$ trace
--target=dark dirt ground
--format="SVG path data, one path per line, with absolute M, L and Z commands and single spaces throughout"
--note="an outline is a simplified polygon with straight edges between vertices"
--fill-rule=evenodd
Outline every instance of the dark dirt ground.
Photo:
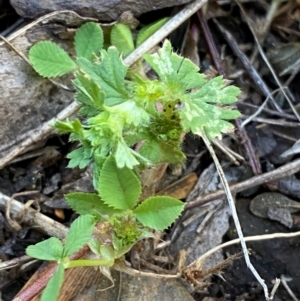
M 68 137 L 53 137 L 45 145 L 54 147 L 57 152 L 55 157 L 39 157 L 11 164 L 0 171 L 0 191 L 9 196 L 18 192 L 37 190 L 36 195 L 16 197 L 17 200 L 24 202 L 33 197 L 41 203 L 41 212 L 68 226 L 74 218 L 73 212 L 67 208 L 62 195 L 74 188 L 88 190 L 92 189 L 90 181 L 83 175 L 83 171 L 68 169 L 66 155 L 73 146 L 67 143 Z M 256 119 L 246 126 L 247 137 L 253 145 L 253 152 L 261 173 L 277 168 L 293 159 L 297 158 L 297 152 L 288 159 L 283 159 L 279 156 L 299 139 L 300 133 L 297 127 L 287 127 L 282 121 L 296 122 L 288 105 L 280 95 L 277 99 L 283 111 L 293 117 L 285 119 L 271 106 L 259 116 L 265 120 Z M 248 243 L 253 263 L 269 287 L 273 287 L 271 281 L 284 275 L 292 280 L 288 284 L 295 295 L 300 297 L 300 262 L 299 257 L 300 237 L 292 237 Z M 268 185 L 263 185 L 245 194 L 237 194 L 237 209 L 245 236 L 275 233 L 286 233 L 299 230 L 297 211 L 292 216 L 293 224 L 290 229 L 276 221 L 255 216 L 249 210 L 250 200 L 260 193 L 274 190 L 290 197 L 299 202 L 299 173 L 294 176 Z M 214 275 L 207 293 L 194 292 L 193 297 L 197 300 L 233 300 L 237 301 L 248 300 L 265 301 L 262 290 L 245 265 L 244 260 L 240 259 L 224 269 L 222 278 Z M 278 68 L 288 68 L 290 64 L 296 64 L 300 60 L 299 35 L 300 2 L 294 1 L 284 1 L 273 20 L 272 25 L 265 33 L 263 48 L 267 51 L 274 48 L 274 45 L 284 46 L 288 45 L 295 50 L 295 58 Z M 236 85 L 240 86 L 243 92 L 243 96 L 238 105 L 243 114 L 250 115 L 261 105 L 265 97 L 249 75 L 217 29 L 211 19 L 208 23 L 219 50 L 223 54 L 222 61 L 226 74 L 237 74 L 231 77 Z M 41 233 L 25 226 L 18 232 L 14 231 L 7 222 L 4 211 L 0 215 L 0 260 L 4 261 L 24 255 L 27 246 L 45 238 Z M 213 17 L 224 16 L 220 20 L 234 36 L 244 53 L 250 57 L 255 46 L 252 35 L 237 6 L 232 2 L 222 6 L 216 5 L 215 11 L 208 13 Z M 35 271 L 40 263 L 36 263 L 27 270 L 10 269 L 0 281 L 0 289 L 3 301 L 10 301 Z M 257 1 L 257 3 L 245 3 L 245 9 L 259 30 L 258 24 L 264 24 L 264 20 L 270 1 Z M 0 32 L 9 27 L 18 17 L 6 1 L 0 2 L 0 23 Z M 252 64 L 257 69 L 272 91 L 278 87 L 258 54 Z M 213 63 L 202 34 L 202 40 L 198 42 L 198 54 L 201 61 L 202 71 L 206 71 Z M 299 106 L 300 89 L 298 84 L 300 75 L 296 74 L 289 84 L 289 88 L 295 99 L 294 106 Z M 249 164 L 249 156 L 244 147 L 245 139 L 235 139 L 235 150 L 248 159 L 243 164 Z M 281 284 L 273 300 L 277 301 L 293 300 Z M 211 161 L 207 154 L 193 169 L 199 176 Z M 224 238 L 224 242 L 237 237 L 233 222 Z M 234 254 L 240 251 L 240 245 L 224 248 L 224 254 Z M 185 147 L 188 154 L 194 153 L 190 146 L 194 140 L 189 136 Z M 150 13 L 140 18 L 146 23 L 157 17 Z M 272 63 L 279 62 L 284 55 L 279 53 Z M 169 15 L 170 9 L 160 11 L 160 16 Z M 190 52 L 194 51 L 192 43 L 185 46 Z M 198 153 L 205 148 L 198 140 L 199 146 Z M 289 75 L 281 77 L 282 82 L 288 79 Z M 174 45 L 180 44 L 180 38 L 174 41 Z M 191 165 L 191 160 L 187 160 L 187 166 Z M 276 124 L 269 124 L 274 119 Z M 173 35 L 180 36 L 179 32 Z M 242 134 L 238 132 L 236 137 Z

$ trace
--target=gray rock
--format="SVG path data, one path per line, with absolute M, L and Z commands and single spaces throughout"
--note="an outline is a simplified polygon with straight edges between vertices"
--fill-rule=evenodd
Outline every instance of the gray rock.
M 160 9 L 166 7 L 181 5 L 192 1 L 190 0 L 150 0 L 146 1 L 142 0 L 88 0 L 90 1 L 84 0 L 79 1 L 73 0 L 46 0 L 42 1 L 38 0 L 33 0 L 29 1 L 23 0 L 11 0 L 10 3 L 21 17 L 33 19 L 48 13 L 61 10 L 72 10 L 86 17 L 93 17 L 103 21 L 108 21 L 117 20 L 122 13 L 126 11 L 131 11 L 136 17 L 147 12 Z
M 159 279 L 151 277 L 139 276 L 133 276 L 115 271 L 111 272 L 115 283 L 113 288 L 107 289 L 113 284 L 107 278 L 101 277 L 102 281 L 100 281 L 96 290 L 96 296 L 95 300 L 116 301 L 114 300 L 125 301 L 183 301 L 193 301 L 193 299 L 188 291 L 178 280 L 172 279 Z
M 73 99 L 73 93 L 62 89 L 52 83 L 48 80 L 41 77 L 17 54 L 5 43 L 0 42 L 0 118 L 1 122 L 0 141 L 0 159 L 16 147 L 24 140 L 28 137 L 30 131 L 35 131 L 42 124 L 54 117 L 66 107 Z M 37 41 L 49 39 L 61 45 L 65 50 L 70 51 L 73 47 L 72 36 L 65 40 L 60 39 L 60 34 L 68 33 L 69 20 L 72 24 L 77 24 L 84 21 L 75 13 L 69 12 L 70 13 L 57 14 L 48 18 L 37 24 L 29 25 L 17 32 L 11 37 L 8 38 L 15 48 L 22 52 L 27 56 L 29 48 Z M 71 86 L 70 76 L 65 78 L 64 84 Z M 55 21 L 60 17 L 66 21 L 63 23 Z

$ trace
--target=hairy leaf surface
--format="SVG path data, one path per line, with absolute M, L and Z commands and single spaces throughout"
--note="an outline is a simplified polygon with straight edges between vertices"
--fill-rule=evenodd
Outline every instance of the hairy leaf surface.
M 135 167 L 133 166 L 139 165 L 139 162 L 134 154 L 134 153 L 123 140 L 120 140 L 117 144 L 117 148 L 115 154 L 116 163 L 118 168 L 127 168 L 132 169 Z
M 105 94 L 105 105 L 110 106 L 116 105 L 121 103 L 129 99 L 129 95 L 124 82 L 128 67 L 124 65 L 120 57 L 119 51 L 115 47 L 111 47 L 107 50 L 102 50 L 100 55 L 101 59 L 101 63 L 93 63 L 84 58 L 79 58 L 77 62 L 81 69 L 93 79 L 101 88 Z
M 92 158 L 92 155 L 89 149 L 88 148 L 80 147 L 70 152 L 67 156 L 70 160 L 68 166 L 69 168 L 73 168 L 78 167 L 81 169 L 85 168 L 90 162 Z
M 28 246 L 26 250 L 26 254 L 29 256 L 42 260 L 56 261 L 62 258 L 63 256 L 63 246 L 61 242 L 58 238 L 52 237 L 48 239 L 34 245 Z
M 60 76 L 72 71 L 78 66 L 76 64 L 63 49 L 56 44 L 52 42 L 48 41 L 39 42 L 32 47 L 29 52 L 29 59 L 37 73 L 44 77 L 48 77 L 48 78 Z
M 180 214 L 183 210 L 184 206 L 183 202 L 171 197 L 165 196 L 154 196 L 156 197 L 151 197 L 142 202 L 134 211 L 137 219 L 145 226 L 152 228 L 156 230 L 161 230 L 165 229 L 171 225 Z
M 83 108 L 81 109 L 80 113 L 86 115 L 87 117 L 91 117 L 96 115 L 100 113 L 104 108 L 104 104 L 105 94 L 102 90 L 99 84 L 92 79 L 88 75 L 81 72 L 77 72 L 76 78 L 73 82 L 77 90 L 76 98 L 78 102 L 82 104 Z
M 97 194 L 93 193 L 75 192 L 76 193 L 71 193 L 66 195 L 65 197 L 67 202 L 72 209 L 78 213 L 82 215 L 87 214 L 98 215 L 96 216 L 102 215 L 102 216 L 115 214 L 121 212 L 121 210 L 115 209 L 109 206 L 103 202 L 103 201 Z
M 83 58 L 91 59 L 91 58 L 93 54 L 98 54 L 101 49 L 102 49 L 103 45 L 103 33 L 101 27 L 97 24 L 93 22 L 88 22 L 83 25 L 76 31 L 75 38 L 75 48 L 77 57 L 85 57 Z
M 126 57 L 128 55 L 135 49 L 132 34 L 130 30 L 125 24 L 120 23 L 114 25 L 111 31 L 111 44 L 115 46 L 119 51 L 121 53 Z
M 64 248 L 64 257 L 68 256 L 77 251 L 86 244 L 90 237 L 93 231 L 95 223 L 95 218 L 91 215 L 81 215 L 72 223 L 66 238 Z
M 172 52 L 170 41 L 165 41 L 163 47 L 155 54 L 145 56 L 146 60 L 157 73 L 161 80 L 166 86 L 166 91 L 173 91 L 177 97 L 165 97 L 166 101 L 164 107 L 167 104 L 173 108 L 173 112 L 169 112 L 172 118 L 175 111 L 176 103 L 181 103 L 181 107 L 177 112 L 182 120 L 181 122 L 184 132 L 191 132 L 201 136 L 205 133 L 210 140 L 214 140 L 216 137 L 221 138 L 221 134 L 230 132 L 234 129 L 233 125 L 225 120 L 234 119 L 240 116 L 240 112 L 225 106 L 235 102 L 239 93 L 239 89 L 233 86 L 227 86 L 229 83 L 220 76 L 207 81 L 203 75 L 199 73 L 199 68 L 189 60 L 181 57 Z
M 170 94 L 170 99 L 177 97 L 179 100 L 185 94 L 186 90 L 192 89 L 201 86 L 206 83 L 205 76 L 199 73 L 199 68 L 193 63 L 188 59 L 182 57 L 172 52 L 172 47 L 170 42 L 167 39 L 164 43 L 162 48 L 156 53 L 149 55 L 147 53 L 144 57 L 148 63 L 157 73 L 159 77 L 163 84 L 165 84 L 167 90 Z
M 132 209 L 137 202 L 139 197 L 141 193 L 141 185 L 139 180 L 132 170 L 126 167 L 122 168 L 118 168 L 114 157 L 110 156 L 104 164 L 100 174 L 98 190 L 101 198 L 103 199 L 104 203 L 117 209 L 127 210 Z

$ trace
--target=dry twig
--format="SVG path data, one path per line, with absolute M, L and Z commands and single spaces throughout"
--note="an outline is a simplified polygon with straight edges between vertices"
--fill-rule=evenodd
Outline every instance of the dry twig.
M 251 263 L 247 248 L 239 220 L 236 209 L 235 205 L 234 200 L 231 193 L 230 188 L 225 175 L 217 157 L 208 138 L 206 136 L 204 131 L 202 137 L 204 142 L 212 157 L 221 180 L 231 212 L 232 216 L 242 248 L 247 267 L 248 267 L 254 276 L 263 288 L 266 300 L 270 300 L 270 297 L 267 286 L 255 268 Z
M 65 237 L 69 229 L 63 225 L 44 215 L 30 208 L 25 208 L 25 205 L 15 200 L 11 200 L 11 198 L 5 195 L 0 192 L 0 209 L 5 211 L 10 202 L 10 215 L 15 218 L 22 212 L 26 210 L 26 214 L 23 214 L 23 222 L 31 226 L 32 227 L 36 227 L 49 236 L 53 236 L 57 237 L 61 239 Z
M 239 183 L 230 186 L 231 193 L 237 193 L 256 186 L 264 184 L 268 182 L 278 180 L 283 178 L 294 174 L 300 171 L 300 159 L 296 160 L 288 163 L 272 171 L 259 175 L 253 177 L 249 179 Z M 185 210 L 193 208 L 207 203 L 213 200 L 222 198 L 225 196 L 225 192 L 222 190 L 218 190 L 218 191 L 202 196 L 190 202 L 185 205 Z

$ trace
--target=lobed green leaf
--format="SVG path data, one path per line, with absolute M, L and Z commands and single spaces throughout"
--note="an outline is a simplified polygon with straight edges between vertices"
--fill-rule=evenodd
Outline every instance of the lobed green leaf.
M 42 260 L 55 261 L 59 260 L 63 258 L 63 246 L 60 240 L 54 237 L 52 237 L 48 239 L 34 245 L 28 246 L 26 250 L 26 254 L 29 256 Z
M 209 103 L 223 104 L 225 105 L 234 103 L 237 99 L 237 97 L 240 93 L 240 89 L 234 86 L 225 86 L 229 83 L 221 76 L 213 78 L 206 82 L 199 90 L 194 93 L 189 94 L 192 100 L 199 101 Z
M 76 135 L 76 140 L 84 139 L 83 138 L 84 134 L 83 131 L 83 127 L 79 119 L 77 118 L 75 118 L 75 119 L 71 121 L 67 119 L 66 121 L 59 121 L 61 120 L 56 121 L 55 126 L 55 127 L 57 130 L 57 132 L 62 134 L 65 133 L 71 133 L 75 135 Z
M 139 197 L 141 193 L 141 185 L 139 180 L 133 171 L 127 167 L 122 168 L 118 168 L 114 157 L 110 156 L 105 162 L 102 169 L 100 174 L 99 181 L 98 189 L 100 197 L 103 199 L 104 203 L 117 209 L 125 210 L 132 209 L 137 202 Z
M 201 136 L 205 132 L 207 136 L 210 140 L 214 140 L 217 137 L 221 139 L 221 134 L 231 132 L 234 128 L 232 124 L 226 121 L 221 118 L 222 114 L 222 109 L 216 106 L 210 105 L 211 104 L 202 103 L 200 108 L 195 103 L 187 102 L 186 101 L 185 106 L 181 113 L 182 119 L 182 125 L 185 131 L 190 131 L 195 134 Z
M 81 215 L 72 223 L 66 238 L 64 248 L 64 257 L 68 256 L 79 250 L 81 248 L 87 243 L 93 231 L 95 223 L 95 218 L 91 215 Z
M 187 95 L 184 99 L 184 106 L 180 111 L 180 116 L 182 120 L 182 125 L 185 131 L 192 131 L 194 134 L 201 135 L 205 133 L 210 140 L 214 140 L 217 137 L 221 139 L 222 133 L 227 133 L 232 132 L 234 128 L 232 124 L 226 121 L 227 120 L 236 118 L 240 116 L 239 112 L 229 107 L 222 107 L 222 105 L 227 105 L 235 102 L 239 93 L 239 89 L 233 86 L 225 86 L 229 83 L 220 76 L 210 80 L 197 90 Z
M 78 167 L 81 169 L 85 168 L 91 161 L 92 157 L 92 155 L 90 149 L 84 147 L 80 147 L 70 152 L 67 156 L 70 160 L 68 166 L 69 168 L 73 168 Z
M 157 230 L 161 230 L 165 229 L 171 225 L 179 216 L 183 210 L 184 206 L 183 202 L 171 197 L 165 196 L 154 196 L 156 197 L 151 197 L 142 202 L 134 211 L 136 217 L 143 225 L 151 228 Z
M 75 48 L 77 57 L 83 57 L 90 60 L 93 54 L 98 54 L 101 49 L 102 49 L 103 45 L 103 33 L 101 27 L 96 23 L 92 22 L 88 22 L 83 25 L 76 31 L 75 38 Z
M 79 103 L 82 104 L 85 110 L 85 114 L 88 118 L 94 116 L 104 110 L 104 104 L 105 94 L 100 87 L 98 83 L 97 83 L 91 78 L 86 74 L 82 72 L 77 72 L 76 78 L 73 82 L 77 90 L 76 98 Z M 83 111 L 81 108 L 81 112 Z
M 157 73 L 160 79 L 169 93 L 170 99 L 176 98 L 181 99 L 184 95 L 187 90 L 199 87 L 206 83 L 205 75 L 199 73 L 199 69 L 193 62 L 188 59 L 182 57 L 172 52 L 172 47 L 170 41 L 166 40 L 165 41 L 161 49 L 156 53 L 150 55 L 148 54 L 144 55 L 144 58 L 148 63 Z
M 105 106 L 112 106 L 123 102 L 129 99 L 129 94 L 125 87 L 125 83 L 124 82 L 126 75 L 128 67 L 124 64 L 120 57 L 119 51 L 114 47 L 109 47 L 107 51 L 102 50 L 100 55 L 101 61 L 100 63 L 93 63 L 88 60 L 84 58 L 79 58 L 77 61 L 78 66 L 99 85 L 105 94 Z
M 139 165 L 139 161 L 137 160 L 135 154 L 134 156 L 134 151 L 131 150 L 125 142 L 121 140 L 122 141 L 118 141 L 116 150 L 114 156 L 115 154 L 115 158 L 117 166 L 117 167 L 121 169 L 124 168 L 132 169 L 135 167 L 133 166 Z
M 74 70 L 77 66 L 76 64 L 63 49 L 56 44 L 52 42 L 48 41 L 39 42 L 32 47 L 29 52 L 29 59 L 32 64 L 35 71 L 41 75 L 41 76 L 50 78 L 60 76 L 70 72 Z

